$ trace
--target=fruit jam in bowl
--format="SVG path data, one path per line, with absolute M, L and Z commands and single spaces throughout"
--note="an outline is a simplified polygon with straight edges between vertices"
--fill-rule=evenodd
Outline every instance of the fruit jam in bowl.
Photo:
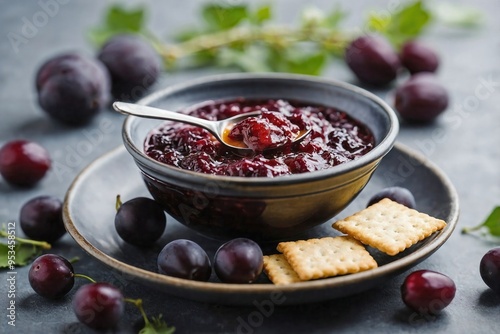
M 276 240 L 285 238 L 326 222 L 348 205 L 364 187 L 382 158 L 393 146 L 398 130 L 398 120 L 393 110 L 379 98 L 360 88 L 344 83 L 307 76 L 284 74 L 228 74 L 203 79 L 167 88 L 143 99 L 138 103 L 181 112 L 212 120 L 218 120 L 258 109 L 262 114 L 237 124 L 228 134 L 231 140 L 243 142 L 254 149 L 254 153 L 247 156 L 240 156 L 215 140 L 207 131 L 187 124 L 128 116 L 123 127 L 124 145 L 135 160 L 150 193 L 163 207 L 168 214 L 183 224 L 203 234 L 220 238 L 244 236 L 260 240 Z M 311 128 L 310 133 L 301 141 L 292 143 L 290 133 L 299 133 Z

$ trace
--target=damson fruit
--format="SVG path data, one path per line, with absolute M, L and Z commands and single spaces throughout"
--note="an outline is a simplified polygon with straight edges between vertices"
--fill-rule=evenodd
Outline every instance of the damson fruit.
M 387 40 L 380 36 L 376 35 L 366 35 L 358 38 L 351 42 L 346 49 L 345 56 L 345 60 L 347 64 L 360 81 L 373 85 L 386 85 L 393 81 L 396 77 L 401 66 L 399 58 L 397 54 Z
M 51 160 L 48 151 L 43 147 L 35 142 L 24 140 L 16 140 L 6 143 L 0 150 L 0 173 L 7 182 L 13 185 L 28 187 L 35 185 L 45 176 L 51 165 Z
M 447 276 L 437 272 L 426 270 L 420 270 L 414 272 L 407 276 L 401 287 L 401 291 L 403 302 L 411 309 L 422 314 L 436 314 L 449 305 L 454 298 L 456 291 L 456 286 L 452 279 Z
M 494 248 L 488 251 L 482 258 L 480 262 L 480 274 L 483 280 L 488 287 L 492 289 L 495 293 L 500 294 L 500 247 L 498 248 Z
M 403 66 L 407 68 L 411 74 L 422 72 L 435 72 L 439 65 L 439 60 L 438 56 L 434 50 L 427 46 L 417 41 L 409 41 L 404 44 L 401 50 L 400 54 L 400 58 Z
M 161 206 L 151 198 L 139 197 L 130 200 L 122 204 L 118 209 L 115 218 L 115 227 L 118 234 L 122 239 L 128 243 L 141 247 L 148 246 L 160 238 L 164 231 L 166 226 L 166 219 L 165 214 Z
M 109 101 L 110 82 L 109 75 L 104 66 L 97 60 L 73 53 L 59 55 L 53 58 L 44 63 L 40 68 L 36 76 L 36 87 L 38 94 L 38 100 L 40 105 L 50 116 L 63 123 L 71 125 L 81 125 L 90 121 L 99 111 L 102 107 L 106 106 Z
M 263 254 L 259 245 L 255 242 L 246 238 L 237 238 L 224 243 L 217 251 L 214 260 L 214 271 L 222 282 L 231 283 L 251 283 L 255 281 L 262 272 L 263 264 Z
M 149 43 L 138 36 L 132 35 L 120 35 L 112 38 L 103 46 L 99 53 L 98 57 L 105 65 L 111 74 L 112 82 L 112 91 L 115 98 L 122 100 L 136 100 L 143 96 L 147 88 L 156 82 L 161 70 L 161 62 L 159 56 Z
M 388 198 L 400 204 L 404 205 L 409 208 L 414 209 L 416 206 L 415 200 L 413 195 L 408 189 L 401 187 L 393 186 L 395 187 L 391 187 L 385 188 L 380 191 L 373 196 L 372 196 L 367 205 L 368 206 L 376 203 L 385 198 Z
M 36 240 L 45 241 L 49 243 L 53 243 L 62 237 L 66 232 L 63 221 L 62 214 L 62 202 L 57 198 L 50 196 L 40 196 L 30 200 L 23 205 L 20 211 L 20 226 L 24 233 L 30 238 Z
M 67 294 L 72 288 L 74 284 L 74 271 L 70 262 L 63 257 L 53 254 L 46 254 L 39 257 L 33 262 L 29 271 L 29 282 L 34 291 L 41 296 L 50 299 L 55 299 L 60 298 Z
M 75 314 L 79 321 L 91 328 L 99 330 L 110 329 L 116 326 L 122 316 L 124 309 L 124 298 L 120 290 L 112 285 L 107 283 L 93 283 L 84 285 L 78 289 L 73 298 L 72 306 Z
M 414 75 L 406 82 L 396 89 L 394 105 L 396 109 L 404 120 L 414 123 L 428 123 L 432 121 L 438 116 L 445 111 L 448 106 L 448 94 L 446 89 L 441 85 L 433 74 L 429 73 L 419 73 Z
M 169 242 L 161 251 L 157 259 L 157 264 L 159 273 L 175 277 L 199 281 L 208 281 L 211 274 L 211 266 L 209 258 L 205 251 L 197 244 L 192 241 L 184 239 L 179 239 Z

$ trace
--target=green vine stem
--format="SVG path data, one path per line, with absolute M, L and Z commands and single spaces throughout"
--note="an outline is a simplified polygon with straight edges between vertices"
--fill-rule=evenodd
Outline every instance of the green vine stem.
M 341 55 L 347 45 L 354 35 L 336 30 L 313 25 L 309 25 L 302 28 L 293 29 L 289 27 L 271 26 L 239 26 L 226 30 L 201 35 L 177 44 L 166 44 L 160 40 L 150 32 L 143 33 L 148 38 L 167 64 L 171 64 L 178 60 L 188 57 L 200 52 L 214 50 L 227 46 L 237 44 L 263 43 L 279 50 L 291 45 L 302 42 L 310 42 L 318 44 L 323 50 L 331 52 L 332 54 Z
M 21 244 L 27 244 L 35 246 L 45 250 L 47 250 L 51 249 L 51 244 L 48 244 L 50 243 L 44 241 L 40 241 L 23 238 L 16 236 L 14 236 L 14 240 L 15 240 Z M 10 235 L 4 230 L 0 230 L 0 237 L 9 237 Z
M 141 314 L 143 318 L 145 326 L 149 326 L 151 325 L 149 320 L 145 312 L 143 307 L 143 303 L 142 299 L 135 299 L 125 298 L 124 300 L 136 306 Z

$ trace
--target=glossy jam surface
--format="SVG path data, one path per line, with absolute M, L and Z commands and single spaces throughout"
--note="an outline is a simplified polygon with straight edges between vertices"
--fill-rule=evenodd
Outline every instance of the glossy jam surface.
M 254 177 L 272 177 L 309 172 L 325 169 L 356 159 L 370 151 L 375 145 L 374 137 L 367 127 L 336 108 L 282 100 L 252 100 L 239 99 L 231 101 L 217 102 L 210 101 L 185 111 L 191 115 L 210 120 L 220 120 L 243 113 L 255 111 L 264 111 L 261 116 L 249 118 L 236 125 L 228 135 L 232 139 L 244 142 L 256 152 L 253 156 L 242 157 L 237 155 L 220 143 L 206 130 L 186 124 L 168 121 L 150 132 L 145 141 L 145 151 L 148 156 L 160 162 L 186 170 L 210 174 L 231 176 Z M 293 144 L 291 138 L 310 126 L 311 130 L 308 136 L 299 142 Z

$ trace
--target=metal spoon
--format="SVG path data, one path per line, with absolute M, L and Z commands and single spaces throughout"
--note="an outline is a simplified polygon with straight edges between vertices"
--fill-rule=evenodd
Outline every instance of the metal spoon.
M 254 117 L 260 115 L 261 111 L 250 112 L 235 116 L 219 121 L 210 121 L 196 117 L 180 113 L 142 105 L 120 102 L 113 102 L 113 108 L 120 113 L 146 118 L 161 119 L 176 121 L 201 127 L 207 130 L 216 137 L 215 138 L 228 147 L 232 149 L 238 154 L 245 156 L 255 152 L 250 148 L 241 146 L 237 146 L 227 141 L 224 135 L 224 132 L 230 129 L 236 124 L 249 117 Z M 308 135 L 311 130 L 310 128 L 305 131 L 301 131 L 293 141 L 294 142 L 301 140 Z

